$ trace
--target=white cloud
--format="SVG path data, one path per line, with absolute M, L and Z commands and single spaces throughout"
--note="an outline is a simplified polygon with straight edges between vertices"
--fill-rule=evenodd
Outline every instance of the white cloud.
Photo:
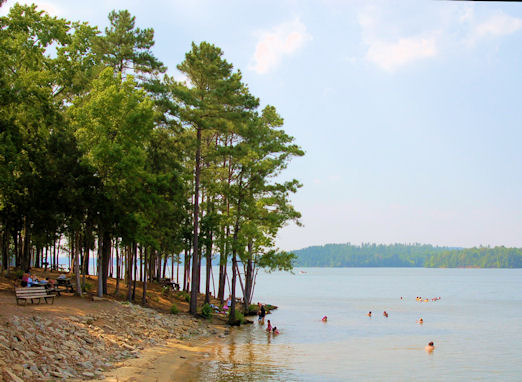
M 467 42 L 471 44 L 475 44 L 481 39 L 504 36 L 512 34 L 522 28 L 522 19 L 510 16 L 502 12 L 497 12 L 487 20 L 477 23 L 473 26 L 470 34 L 468 37 Z
M 52 16 L 64 17 L 65 12 L 61 7 L 54 3 L 50 1 L 45 1 L 25 0 L 8 0 L 0 9 L 0 15 L 7 15 L 9 10 L 13 5 L 17 3 L 29 5 L 36 3 L 38 9 L 45 11 Z
M 518 32 L 522 27 L 522 19 L 508 15 L 500 11 L 494 13 L 490 12 L 477 16 L 474 8 L 467 5 L 442 12 L 436 17 L 431 18 L 432 25 L 412 22 L 405 22 L 388 10 L 372 6 L 368 6 L 359 12 L 358 20 L 362 33 L 362 39 L 366 50 L 364 56 L 366 60 L 386 71 L 393 72 L 413 63 L 432 58 L 448 52 L 456 53 L 463 48 L 473 48 L 481 41 L 488 39 L 495 39 Z M 404 30 L 408 30 L 407 34 Z
M 397 30 L 397 25 L 387 23 L 382 20 L 381 10 L 373 6 L 367 6 L 358 16 L 358 20 L 362 30 L 363 42 L 367 48 L 365 56 L 366 60 L 387 71 L 392 72 L 413 62 L 436 56 L 439 52 L 438 45 L 439 32 L 435 31 L 426 32 L 422 31 L 417 34 L 406 36 L 401 36 L 400 31 Z
M 260 74 L 264 74 L 276 68 L 285 56 L 289 56 L 301 49 L 307 42 L 311 40 L 311 35 L 307 32 L 306 27 L 298 18 L 292 21 L 283 23 L 273 28 L 269 31 L 264 31 L 259 34 L 259 38 L 254 55 L 252 59 L 252 63 L 248 68 Z
M 438 51 L 437 46 L 437 40 L 435 34 L 427 37 L 416 36 L 398 39 L 397 41 L 388 42 L 376 40 L 368 43 L 368 50 L 366 56 L 367 60 L 384 69 L 391 72 L 412 62 L 436 56 Z

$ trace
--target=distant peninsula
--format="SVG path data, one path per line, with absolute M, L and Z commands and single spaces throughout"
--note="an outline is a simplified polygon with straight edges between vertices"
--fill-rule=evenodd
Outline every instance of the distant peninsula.
M 294 263 L 295 267 L 414 267 L 449 268 L 522 268 L 522 248 L 508 248 L 503 246 L 464 248 L 435 246 L 424 244 L 391 244 L 387 245 L 366 243 L 359 245 L 354 245 L 350 243 L 344 244 L 328 244 L 320 246 L 314 246 L 292 251 L 297 256 Z

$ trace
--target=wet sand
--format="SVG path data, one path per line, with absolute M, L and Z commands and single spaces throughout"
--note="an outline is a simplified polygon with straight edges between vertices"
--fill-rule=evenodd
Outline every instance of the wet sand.
M 169 381 L 199 381 L 199 371 L 202 363 L 209 359 L 213 353 L 213 348 L 209 345 L 199 345 L 185 341 L 171 340 L 165 345 L 146 349 L 141 353 L 139 358 L 131 359 L 127 360 L 116 366 L 117 368 L 106 374 L 105 381 L 122 382 L 146 382 Z

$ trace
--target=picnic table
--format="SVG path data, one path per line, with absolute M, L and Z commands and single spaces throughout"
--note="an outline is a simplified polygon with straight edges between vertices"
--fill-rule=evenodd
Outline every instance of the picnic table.
M 57 278 L 56 280 L 58 289 L 59 291 L 59 287 L 65 287 L 65 291 L 68 292 L 74 293 L 74 289 L 70 278 Z
M 164 279 L 160 279 L 159 281 L 160 285 L 165 286 L 171 287 L 174 291 L 179 291 L 180 289 L 180 285 L 177 283 L 170 280 L 170 278 L 166 278 Z

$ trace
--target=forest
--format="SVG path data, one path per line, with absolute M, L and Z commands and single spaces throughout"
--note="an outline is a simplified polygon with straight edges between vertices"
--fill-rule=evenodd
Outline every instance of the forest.
M 82 293 L 90 261 L 96 259 L 98 279 L 97 296 L 107 294 L 107 277 L 116 277 L 117 289 L 131 301 L 136 300 L 135 287 L 137 279 L 143 283 L 142 303 L 146 303 L 147 283 L 165 277 L 175 278 L 190 295 L 190 313 L 197 314 L 197 297 L 201 290 L 207 303 L 210 296 L 210 266 L 202 276 L 200 262 L 219 265 L 217 297 L 223 302 L 227 283 L 231 286 L 232 301 L 230 321 L 236 320 L 236 281 L 239 276 L 245 307 L 250 303 L 258 269 L 291 269 L 293 256 L 276 248 L 275 239 L 279 230 L 290 221 L 299 224 L 300 213 L 290 204 L 290 196 L 302 186 L 297 179 L 283 180 L 282 174 L 291 159 L 305 154 L 283 128 L 284 121 L 274 106 L 263 103 L 251 93 L 239 70 L 226 60 L 221 49 L 208 42 L 194 43 L 176 68 L 180 78 L 168 74 L 166 66 L 153 53 L 154 29 L 137 27 L 135 17 L 125 10 L 113 11 L 108 15 L 109 26 L 103 31 L 87 23 L 53 17 L 32 5 L 16 4 L 0 21 L 0 234 L 1 268 L 59 267 L 59 257 L 67 256 L 71 261 L 78 293 Z M 166 274 L 167 262 L 174 264 L 170 274 Z
M 388 245 L 364 243 L 360 245 L 348 244 L 328 244 L 321 246 L 315 246 L 293 251 L 297 258 L 294 264 L 299 267 L 420 267 L 443 268 L 471 267 L 476 268 L 522 268 L 522 248 L 491 247 L 466 248 L 444 247 L 420 244 L 394 244 Z

